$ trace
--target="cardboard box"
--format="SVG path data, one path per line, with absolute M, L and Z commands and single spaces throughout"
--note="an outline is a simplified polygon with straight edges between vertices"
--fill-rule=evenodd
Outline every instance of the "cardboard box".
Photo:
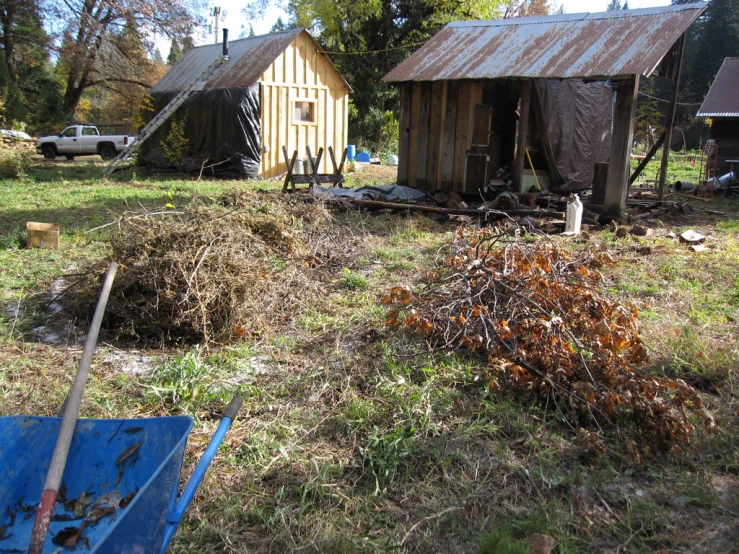
M 32 248 L 46 248 L 57 249 L 59 246 L 59 232 L 60 224 L 32 222 L 27 223 L 28 236 L 27 247 Z

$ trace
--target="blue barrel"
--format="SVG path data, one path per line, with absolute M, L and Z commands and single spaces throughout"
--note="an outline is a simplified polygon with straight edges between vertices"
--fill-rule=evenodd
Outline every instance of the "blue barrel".
M 347 146 L 347 156 L 348 160 L 352 160 L 355 158 L 356 154 L 356 149 L 355 145 L 352 144 Z

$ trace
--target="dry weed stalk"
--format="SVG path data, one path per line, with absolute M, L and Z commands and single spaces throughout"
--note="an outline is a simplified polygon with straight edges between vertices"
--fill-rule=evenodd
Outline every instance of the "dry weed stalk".
M 606 253 L 585 250 L 573 253 L 545 241 L 528 242 L 510 238 L 510 233 L 491 229 L 460 229 L 442 253 L 438 270 L 425 278 L 424 287 L 415 293 L 404 287 L 394 287 L 382 300 L 388 306 L 387 323 L 422 333 L 434 347 L 453 351 L 461 349 L 483 354 L 487 359 L 486 370 L 491 389 L 530 395 L 558 409 L 572 428 L 613 426 L 636 431 L 644 440 L 627 444 L 636 458 L 657 448 L 676 447 L 689 441 L 698 422 L 713 428 L 713 419 L 703 408 L 699 394 L 684 382 L 646 371 L 647 353 L 638 332 L 637 308 L 610 299 L 601 286 L 603 280 L 599 269 L 613 261 Z M 591 446 L 600 449 L 603 445 L 589 434 Z

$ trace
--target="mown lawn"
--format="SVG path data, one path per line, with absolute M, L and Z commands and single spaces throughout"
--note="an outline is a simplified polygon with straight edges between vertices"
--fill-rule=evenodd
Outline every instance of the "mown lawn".
M 292 318 L 252 337 L 220 345 L 157 346 L 116 342 L 113 337 L 102 335 L 81 411 L 86 417 L 140 417 L 145 415 L 190 414 L 197 420 L 187 450 L 184 473 L 188 475 L 218 423 L 218 416 L 232 394 L 241 394 L 246 402 L 173 542 L 173 552 L 527 552 L 531 534 L 547 534 L 557 541 L 554 553 L 734 552 L 739 541 L 738 327 L 739 311 L 739 202 L 716 199 L 712 204 L 698 203 L 692 215 L 667 215 L 644 223 L 653 230 L 653 236 L 617 238 L 611 231 L 593 232 L 588 241 L 550 237 L 567 248 L 602 247 L 618 262 L 606 274 L 606 286 L 616 298 L 639 306 L 642 332 L 651 360 L 649 370 L 678 377 L 698 388 L 721 430 L 713 435 L 700 434 L 680 452 L 657 452 L 641 461 L 614 437 L 606 453 L 595 455 L 584 448 L 579 432 L 568 427 L 556 411 L 520 398 L 499 396 L 487 386 L 485 364 L 471 356 L 430 353 L 421 339 L 387 327 L 380 295 L 394 285 L 417 286 L 422 273 L 433 267 L 439 247 L 452 237 L 456 226 L 415 215 L 334 211 L 330 237 L 337 258 L 313 274 L 322 292 L 295 310 Z M 25 177 L 0 183 L 0 378 L 0 414 L 56 414 L 73 379 L 86 322 L 71 321 L 65 306 L 86 263 L 106 255 L 112 224 L 122 212 L 178 210 L 196 196 L 215 197 L 231 187 L 259 190 L 279 209 L 281 181 L 202 181 L 170 175 L 125 174 L 112 180 L 99 178 L 100 163 L 85 161 L 40 163 Z M 56 251 L 22 249 L 26 220 L 61 223 L 62 247 Z M 708 252 L 697 253 L 667 235 L 691 228 L 707 236 Z M 647 244 L 661 247 L 644 257 L 631 247 Z

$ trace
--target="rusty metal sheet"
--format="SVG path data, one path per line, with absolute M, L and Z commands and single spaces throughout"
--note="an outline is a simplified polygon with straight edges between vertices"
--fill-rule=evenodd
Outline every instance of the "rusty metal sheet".
M 509 78 L 588 78 L 621 77 L 632 75 L 650 75 L 679 38 L 708 6 L 704 3 L 655 8 L 496 20 L 454 22 L 449 24 L 406 60 L 384 77 L 383 81 L 390 82 Z
M 221 88 L 234 86 L 247 87 L 254 85 L 276 58 L 289 46 L 303 30 L 293 30 L 284 32 L 236 40 L 229 42 L 229 62 L 223 65 L 206 85 L 205 89 Z M 150 91 L 154 93 L 179 91 L 192 84 L 214 59 L 222 55 L 222 44 L 210 44 L 190 49 Z
M 739 117 L 739 57 L 726 57 L 697 114 L 698 117 Z

